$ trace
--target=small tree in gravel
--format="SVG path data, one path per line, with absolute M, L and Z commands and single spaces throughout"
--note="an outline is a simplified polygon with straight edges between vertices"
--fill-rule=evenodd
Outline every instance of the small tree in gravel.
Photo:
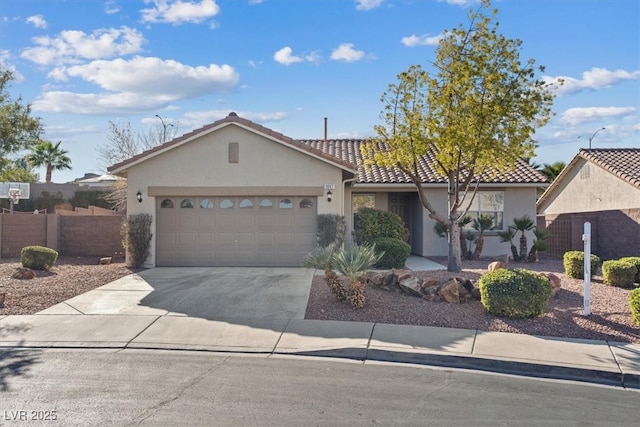
M 129 216 L 127 220 L 123 224 L 123 245 L 127 250 L 129 264 L 134 268 L 141 268 L 150 253 L 150 244 L 152 236 L 151 230 L 152 218 L 150 214 L 135 214 Z
M 324 279 L 330 290 L 339 302 L 347 302 L 348 293 L 341 281 L 333 270 L 333 262 L 335 251 L 335 246 L 331 244 L 325 247 L 320 246 L 306 256 L 304 262 L 304 267 L 309 268 L 320 269 L 324 271 Z

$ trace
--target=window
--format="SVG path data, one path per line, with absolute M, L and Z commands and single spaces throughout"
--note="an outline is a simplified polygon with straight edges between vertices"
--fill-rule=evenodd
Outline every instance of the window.
M 163 208 L 174 208 L 174 204 L 172 200 L 170 199 L 166 199 L 162 200 L 160 207 Z
M 467 215 L 473 219 L 477 218 L 481 215 L 489 216 L 493 218 L 493 227 L 497 230 L 503 230 L 504 197 L 504 191 L 478 191 L 473 201 L 472 202 Z M 464 227 L 466 229 L 472 229 L 472 222 Z
M 207 209 L 212 209 L 213 207 L 213 201 L 209 199 L 202 199 L 200 202 L 200 208 Z
M 233 202 L 229 199 L 222 199 L 219 203 L 219 208 L 222 209 L 226 209 L 233 208 Z
M 301 209 L 313 208 L 313 201 L 305 198 L 301 200 L 299 205 Z
M 241 209 L 244 208 L 252 208 L 253 206 L 253 202 L 249 199 L 244 199 L 240 202 L 239 206 Z
M 354 213 L 360 209 L 365 207 L 368 208 L 375 208 L 375 194 L 353 194 L 352 199 L 352 208 Z
M 259 207 L 262 208 L 269 208 L 273 207 L 273 204 L 271 200 L 269 199 L 262 199 L 259 204 Z
M 291 209 L 293 208 L 293 204 L 292 200 L 287 198 L 288 199 L 281 199 L 279 203 L 280 210 L 281 209 Z
M 189 199 L 183 199 L 180 205 L 181 208 L 193 208 L 193 204 L 191 200 Z

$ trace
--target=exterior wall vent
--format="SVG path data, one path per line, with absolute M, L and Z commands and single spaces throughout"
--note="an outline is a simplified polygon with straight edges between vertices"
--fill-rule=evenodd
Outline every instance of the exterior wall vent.
M 239 163 L 239 143 L 235 142 L 231 142 L 230 144 L 229 142 L 229 163 Z

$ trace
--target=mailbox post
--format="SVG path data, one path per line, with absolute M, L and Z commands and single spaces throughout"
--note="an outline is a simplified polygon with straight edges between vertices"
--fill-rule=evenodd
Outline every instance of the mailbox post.
M 583 316 L 590 316 L 590 298 L 591 276 L 591 226 L 590 222 L 584 222 L 584 229 L 582 239 L 584 242 L 584 306 Z

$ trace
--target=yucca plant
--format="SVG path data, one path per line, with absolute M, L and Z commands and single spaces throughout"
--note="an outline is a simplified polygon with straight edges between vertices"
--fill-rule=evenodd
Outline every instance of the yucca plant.
M 324 247 L 319 247 L 305 257 L 303 267 L 324 270 L 324 279 L 330 290 L 339 302 L 347 302 L 348 293 L 341 281 L 333 270 L 333 259 L 335 252 L 335 245 L 331 245 Z
M 385 252 L 376 254 L 375 245 L 370 246 L 364 245 L 352 245 L 349 249 L 345 249 L 335 252 L 332 258 L 334 267 L 342 274 L 348 277 L 350 281 L 349 303 L 355 308 L 363 308 L 366 302 L 365 287 L 366 280 L 365 273 L 381 259 Z

